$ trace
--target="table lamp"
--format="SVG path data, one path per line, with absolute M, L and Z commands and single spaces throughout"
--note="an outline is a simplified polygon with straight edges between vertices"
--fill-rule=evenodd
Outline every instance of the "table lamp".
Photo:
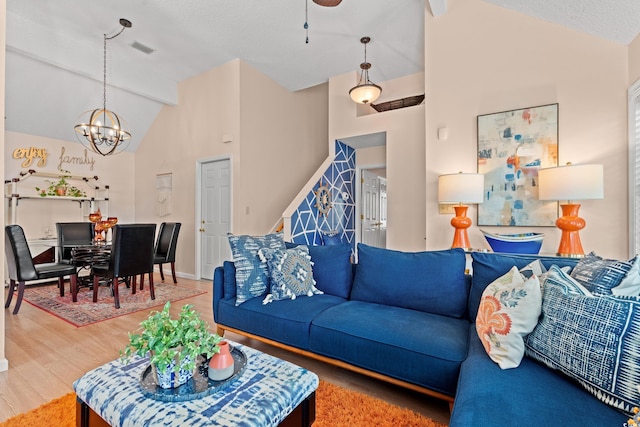
M 581 205 L 571 202 L 576 200 L 597 199 L 604 199 L 603 172 L 603 166 L 597 164 L 575 165 L 568 163 L 564 166 L 540 169 L 538 173 L 539 199 L 544 200 L 567 201 L 566 205 L 561 203 L 562 216 L 557 219 L 556 225 L 562 232 L 557 256 L 578 257 L 585 254 L 580 241 L 579 231 L 585 227 L 586 223 L 584 219 L 577 216 Z
M 455 215 L 450 224 L 455 228 L 452 248 L 462 248 L 466 250 L 471 248 L 467 232 L 467 228 L 471 226 L 472 220 L 466 216 L 468 207 L 464 204 L 478 203 L 482 203 L 484 198 L 484 175 L 478 174 L 460 172 L 456 174 L 448 174 L 439 176 L 438 181 L 438 203 L 457 203 L 454 207 Z

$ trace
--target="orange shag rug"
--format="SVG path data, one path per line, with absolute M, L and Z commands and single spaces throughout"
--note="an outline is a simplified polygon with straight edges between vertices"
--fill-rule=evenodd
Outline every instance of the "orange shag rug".
M 316 396 L 316 420 L 313 424 L 314 427 L 368 427 L 372 426 L 383 427 L 445 427 L 445 424 L 438 423 L 408 409 L 395 406 L 384 401 L 325 382 L 321 381 Z M 15 416 L 0 424 L 0 427 L 30 427 L 34 426 L 45 427 L 76 427 L 75 410 L 76 400 L 74 392 L 51 401 L 29 412 Z

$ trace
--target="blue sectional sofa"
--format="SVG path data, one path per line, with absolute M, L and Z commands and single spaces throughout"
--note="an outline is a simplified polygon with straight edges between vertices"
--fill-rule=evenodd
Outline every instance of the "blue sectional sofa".
M 562 374 L 526 356 L 518 368 L 502 370 L 486 353 L 476 331 L 474 323 L 484 288 L 514 266 L 521 268 L 538 258 L 547 269 L 552 265 L 574 267 L 576 259 L 487 253 L 466 253 L 460 249 L 415 253 L 410 253 L 374 248 L 360 243 L 358 247 L 358 264 L 349 263 L 350 247 L 346 245 L 309 247 L 316 286 L 323 294 L 263 303 L 263 295 L 236 305 L 235 265 L 228 261 L 214 271 L 213 312 L 219 335 L 231 331 L 449 401 L 453 408 L 450 426 L 535 426 L 578 425 L 619 426 L 628 419 L 624 414 L 601 402 L 576 382 Z M 464 274 L 468 266 L 468 257 L 472 257 L 472 275 Z

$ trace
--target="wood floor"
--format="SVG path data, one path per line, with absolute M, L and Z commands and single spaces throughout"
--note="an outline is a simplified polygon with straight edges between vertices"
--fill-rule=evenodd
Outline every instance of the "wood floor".
M 12 306 L 4 311 L 6 331 L 6 356 L 9 362 L 9 371 L 0 372 L 0 422 L 19 413 L 31 410 L 52 399 L 73 391 L 72 383 L 86 372 L 119 357 L 119 350 L 125 346 L 128 339 L 127 332 L 135 330 L 149 312 L 139 312 L 84 327 L 78 328 L 23 301 L 19 315 L 11 314 Z M 242 343 L 309 369 L 317 374 L 323 380 L 388 401 L 396 405 L 409 408 L 442 423 L 449 423 L 448 403 L 433 398 L 335 367 L 230 333 L 227 338 Z M 174 314 L 186 303 L 193 304 L 214 331 L 211 281 L 195 281 L 179 278 L 179 285 L 208 291 L 207 293 L 181 301 L 172 307 Z M 161 277 L 157 273 L 154 280 L 159 281 Z

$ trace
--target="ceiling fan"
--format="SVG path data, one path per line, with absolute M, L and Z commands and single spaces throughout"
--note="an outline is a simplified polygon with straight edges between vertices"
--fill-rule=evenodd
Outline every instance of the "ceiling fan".
M 321 6 L 329 7 L 333 7 L 338 5 L 340 4 L 342 0 L 313 0 L 313 2 Z

